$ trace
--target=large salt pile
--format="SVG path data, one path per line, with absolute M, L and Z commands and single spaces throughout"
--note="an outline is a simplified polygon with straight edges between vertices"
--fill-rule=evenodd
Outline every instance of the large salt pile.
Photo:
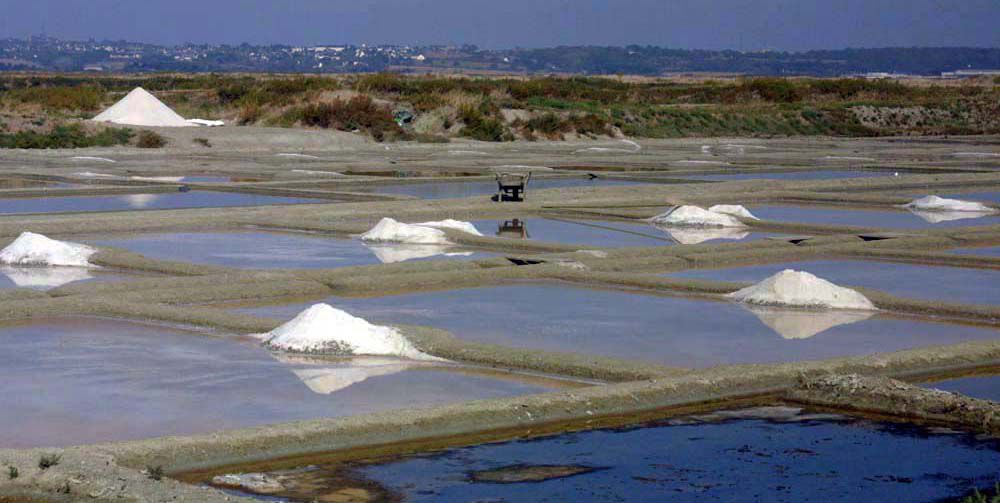
M 996 213 L 996 210 L 980 202 L 943 198 L 932 194 L 927 196 L 914 200 L 904 206 L 913 210 L 931 211 L 985 213 Z
M 394 328 L 374 325 L 361 318 L 353 316 L 346 312 L 322 303 L 311 306 L 291 320 L 268 333 L 254 335 L 271 348 L 297 352 L 324 353 L 348 355 L 394 356 L 415 359 L 435 359 L 418 350 L 401 334 Z
M 729 294 L 730 298 L 750 304 L 843 309 L 872 310 L 876 309 L 873 303 L 860 293 L 847 288 L 840 287 L 806 272 L 786 269 L 754 285 Z
M 391 218 L 383 218 L 377 225 L 367 232 L 361 235 L 362 241 L 377 242 L 391 242 L 409 244 L 442 245 L 451 244 L 442 229 L 453 229 L 479 236 L 483 235 L 470 223 L 452 220 L 414 224 L 408 224 L 397 221 Z
M 156 127 L 197 127 L 197 125 L 188 122 L 154 96 L 138 86 L 121 100 L 97 116 L 92 119 L 98 122 L 107 122 L 125 125 Z
M 662 214 L 652 218 L 651 222 L 655 224 L 670 226 L 687 227 L 724 227 L 739 228 L 746 226 L 732 215 L 704 209 L 696 206 L 683 205 L 674 208 Z
M 0 264 L 15 265 L 75 266 L 80 267 L 87 267 L 91 266 L 89 259 L 97 250 L 85 245 L 54 240 L 43 235 L 30 232 L 23 232 L 17 239 L 0 252 Z

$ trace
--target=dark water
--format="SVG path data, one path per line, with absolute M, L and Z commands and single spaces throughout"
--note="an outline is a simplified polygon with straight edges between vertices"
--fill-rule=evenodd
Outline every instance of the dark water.
M 816 260 L 720 269 L 694 270 L 672 273 L 667 276 L 674 277 L 734 281 L 757 282 L 785 269 L 805 271 L 842 286 L 864 287 L 882 290 L 900 297 L 934 300 L 956 303 L 985 304 L 1000 304 L 1000 270 L 991 270 L 852 260 Z
M 262 232 L 234 232 L 200 233 L 181 233 L 144 234 L 119 238 L 89 240 L 91 244 L 122 248 L 153 258 L 241 268 L 332 268 L 414 260 L 453 259 L 475 259 L 493 256 L 489 253 L 464 251 L 456 248 L 425 245 L 366 244 L 356 239 L 300 234 L 289 234 Z
M 4 383 L 3 407 L 0 411 L 0 449 L 53 446 L 202 433 L 288 421 L 359 414 L 408 407 L 434 405 L 539 392 L 550 389 L 527 378 L 495 378 L 490 375 L 462 372 L 456 367 L 410 365 L 401 360 L 375 358 L 329 361 L 271 354 L 254 341 L 216 338 L 176 329 L 100 319 L 66 318 L 0 326 L 4 348 L 0 356 L 0 382 Z
M 948 214 L 949 217 L 961 217 L 961 219 L 941 221 L 936 223 L 932 221 L 944 216 L 941 212 L 925 212 L 921 214 L 932 220 L 928 221 L 920 216 L 905 210 L 895 211 L 857 210 L 790 206 L 755 206 L 748 209 L 756 216 L 764 220 L 793 223 L 852 226 L 872 228 L 922 228 L 975 226 L 1000 224 L 1000 216 L 978 216 L 968 213 Z
M 925 387 L 938 389 L 962 394 L 975 398 L 1000 402 L 1000 376 L 996 375 L 990 376 L 975 376 L 965 377 L 934 382 L 925 384 Z
M 192 191 L 188 192 L 176 192 L 106 196 L 76 196 L 0 199 L 0 214 L 82 212 L 194 208 L 203 207 L 229 207 L 286 204 L 326 203 L 331 202 L 326 200 L 269 196 L 223 192 Z
M 844 418 L 821 419 L 802 414 L 781 419 L 722 419 L 717 415 L 706 423 L 693 418 L 690 424 L 659 423 L 641 427 L 571 433 L 545 438 L 456 448 L 438 454 L 410 457 L 377 465 L 362 465 L 347 469 L 352 476 L 401 495 L 404 501 L 467 502 L 518 502 L 525 501 L 580 502 L 664 501 L 775 502 L 821 501 L 826 502 L 891 501 L 924 502 L 962 496 L 974 488 L 990 487 L 1000 475 L 1000 462 L 995 441 L 979 441 L 969 434 L 935 435 L 919 427 Z M 474 482 L 469 473 L 519 465 L 576 465 L 597 468 L 589 473 L 539 482 L 513 483 Z
M 682 175 L 675 178 L 717 181 L 730 181 L 760 179 L 791 180 L 820 180 L 881 177 L 892 176 L 894 172 L 880 171 L 842 170 L 817 170 L 813 171 L 783 172 L 739 173 L 695 175 Z
M 382 185 L 369 189 L 362 189 L 380 193 L 414 196 L 423 199 L 463 198 L 477 196 L 491 196 L 497 192 L 497 184 L 493 181 L 467 181 L 463 182 L 435 182 L 389 185 Z M 532 191 L 553 188 L 615 186 L 641 184 L 644 182 L 601 179 L 590 180 L 581 178 L 547 179 L 541 178 L 531 179 L 528 185 L 526 195 L 530 198 Z
M 894 351 L 910 348 L 999 338 L 1000 330 L 906 320 L 868 313 L 747 308 L 735 303 L 578 288 L 560 285 L 522 284 L 360 299 L 331 297 L 322 301 L 377 323 L 398 323 L 430 326 L 448 330 L 463 340 L 508 346 L 632 359 L 683 367 L 705 367 L 724 364 L 797 361 Z M 288 320 L 312 303 L 247 308 L 242 311 Z

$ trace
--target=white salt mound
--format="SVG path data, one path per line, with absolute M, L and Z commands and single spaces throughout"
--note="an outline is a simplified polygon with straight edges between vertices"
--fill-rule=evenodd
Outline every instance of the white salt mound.
M 17 239 L 0 252 L 0 264 L 15 265 L 36 265 L 90 267 L 89 258 L 98 250 L 85 245 L 54 240 L 39 234 L 24 231 Z
M 186 119 L 188 123 L 200 126 L 209 127 L 218 127 L 225 126 L 225 122 L 221 120 L 214 120 L 195 118 L 190 119 Z
M 746 226 L 733 216 L 708 210 L 695 206 L 684 205 L 673 208 L 669 211 L 654 217 L 651 219 L 652 223 L 662 225 L 684 227 L 726 227 L 741 228 Z
M 982 203 L 971 201 L 943 198 L 933 195 L 929 195 L 922 198 L 916 199 L 905 205 L 905 207 L 918 210 L 929 211 L 972 212 L 985 213 L 994 213 L 997 211 Z
M 320 352 L 347 355 L 395 356 L 399 357 L 425 360 L 434 358 L 419 351 L 401 334 L 394 328 L 374 325 L 360 318 L 326 304 L 321 303 L 310 307 L 288 322 L 268 333 L 254 335 L 273 349 L 301 352 Z
M 875 310 L 874 304 L 859 292 L 841 287 L 806 272 L 786 269 L 754 285 L 729 294 L 728 297 L 741 302 L 763 305 L 778 305 L 798 307 L 816 307 L 840 309 Z
M 451 229 L 479 236 L 483 236 L 471 223 L 449 219 L 447 220 L 410 224 L 399 222 L 391 218 L 383 218 L 375 227 L 360 236 L 363 241 L 374 242 L 391 242 L 407 244 L 434 245 L 447 245 L 451 243 L 442 229 Z
M 414 224 L 418 226 L 435 228 L 440 229 L 449 229 L 456 230 L 478 236 L 483 236 L 473 224 L 469 222 L 455 220 L 453 219 L 445 219 L 447 220 L 426 222 Z
M 109 122 L 118 124 L 153 127 L 195 127 L 154 96 L 138 86 L 121 100 L 97 116 L 93 120 L 99 122 Z
M 748 209 L 741 205 L 715 205 L 707 209 L 710 211 L 748 219 L 759 220 L 759 219 L 751 213 Z
M 363 241 L 376 242 L 395 242 L 409 244 L 450 244 L 442 230 L 435 228 L 399 222 L 391 218 L 383 218 L 375 227 L 360 236 Z

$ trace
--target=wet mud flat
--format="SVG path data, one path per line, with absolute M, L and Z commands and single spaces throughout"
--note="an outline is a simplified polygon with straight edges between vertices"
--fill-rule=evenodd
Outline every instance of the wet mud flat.
M 848 226 L 871 228 L 925 229 L 971 226 L 1000 225 L 1000 216 L 965 212 L 912 212 L 902 209 L 896 211 L 882 210 L 845 209 L 821 207 L 767 205 L 754 205 L 749 208 L 751 212 L 762 220 L 789 223 Z
M 816 311 L 754 307 L 703 298 L 687 298 L 627 291 L 581 288 L 560 284 L 529 283 L 366 298 L 334 297 L 317 300 L 380 324 L 402 324 L 428 326 L 447 330 L 463 341 L 537 350 L 611 357 L 681 367 L 708 367 L 727 364 L 799 361 L 894 351 L 914 347 L 1000 338 L 1000 332 L 989 328 L 926 322 L 867 312 L 843 311 Z M 313 302 L 240 308 L 236 311 L 277 319 L 290 319 Z
M 669 277 L 726 281 L 759 282 L 774 274 L 786 269 L 805 271 L 837 284 L 881 290 L 900 297 L 972 304 L 1000 305 L 1000 271 L 994 270 L 855 260 L 809 260 L 801 261 L 718 269 L 692 270 L 668 274 Z
M 0 337 L 5 343 L 0 370 L 5 387 L 3 418 L 5 427 L 0 434 L 0 448 L 52 447 L 176 435 L 185 435 L 314 418 L 345 416 L 408 407 L 431 406 L 464 401 L 529 394 L 576 384 L 534 376 L 483 371 L 474 368 L 390 358 L 321 358 L 270 352 L 250 338 L 218 337 L 173 327 L 99 318 L 69 317 L 0 324 Z
M 478 220 L 473 222 L 483 235 L 512 239 L 526 239 L 582 246 L 599 247 L 660 246 L 697 242 L 735 241 L 764 239 L 772 234 L 752 232 L 742 229 L 688 229 L 659 227 L 652 224 L 614 221 L 561 219 L 553 218 L 513 217 L 500 219 Z
M 157 259 L 251 269 L 314 268 L 330 268 L 402 262 L 413 260 L 431 260 L 450 259 L 469 260 L 490 257 L 492 253 L 451 246 L 429 245 L 408 245 L 389 243 L 365 243 L 354 237 L 300 233 L 284 233 L 246 230 L 226 232 L 185 232 L 140 234 L 104 237 L 92 237 L 86 240 L 89 244 L 121 248 Z
M 873 170 L 843 170 L 821 169 L 820 170 L 773 172 L 750 172 L 716 173 L 700 175 L 674 175 L 675 178 L 683 179 L 713 181 L 732 181 L 764 179 L 768 180 L 829 180 L 859 178 L 869 178 L 893 176 L 895 172 L 890 170 L 879 171 Z
M 293 501 L 340 501 L 334 495 L 360 494 L 369 497 L 353 501 L 661 501 L 928 501 L 960 497 L 976 489 L 992 487 L 1000 466 L 996 441 L 961 432 L 938 433 L 930 428 L 815 412 L 794 407 L 779 406 L 723 411 L 621 428 L 585 431 L 517 441 L 479 445 L 393 459 L 312 465 L 242 477 L 257 482 L 252 491 L 237 485 L 240 475 L 214 478 L 215 484 L 235 490 L 237 494 Z
M 174 192 L 104 196 L 84 196 L 13 198 L 0 198 L 0 215 L 40 213 L 44 214 L 78 212 L 94 212 L 165 209 L 231 207 L 323 203 L 328 201 L 317 199 L 271 196 L 228 192 L 191 191 L 187 192 Z

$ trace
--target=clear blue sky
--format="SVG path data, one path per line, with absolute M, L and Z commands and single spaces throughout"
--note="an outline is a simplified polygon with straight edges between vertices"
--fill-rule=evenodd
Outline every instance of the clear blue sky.
M 318 44 L 323 43 L 470 43 L 490 48 L 596 44 L 601 45 L 649 44 L 679 48 L 801 50 L 823 48 L 905 46 L 1000 46 L 1000 0 L 0 0 L 0 37 L 24 37 L 45 30 L 48 35 L 69 39 L 106 38 L 169 44 L 189 42 Z

